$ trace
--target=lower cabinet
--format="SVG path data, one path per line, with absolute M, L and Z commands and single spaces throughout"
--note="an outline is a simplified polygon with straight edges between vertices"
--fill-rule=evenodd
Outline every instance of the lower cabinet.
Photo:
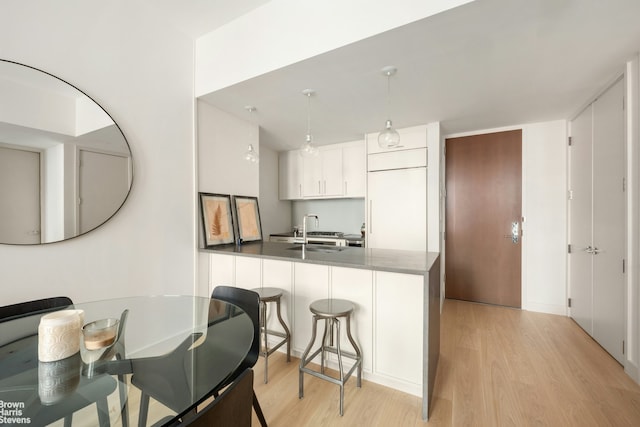
M 373 364 L 373 275 L 373 271 L 360 269 L 336 267 L 331 267 L 331 298 L 344 299 L 354 303 L 355 309 L 351 319 L 351 332 L 363 355 L 362 366 L 364 371 L 371 372 Z M 350 345 L 345 332 L 346 328 L 341 326 L 341 345 L 350 350 Z
M 381 375 L 418 385 L 422 384 L 423 365 L 424 291 L 424 280 L 422 276 L 376 271 L 375 276 L 374 320 L 376 331 L 375 345 L 373 351 L 375 356 L 374 371 Z
M 235 286 L 246 289 L 252 289 L 261 287 L 262 260 L 258 258 L 244 257 L 236 257 L 235 264 Z
M 214 288 L 219 285 L 235 286 L 235 262 L 237 257 L 232 255 L 216 254 L 210 254 L 209 269 L 209 295 L 211 295 Z
M 303 263 L 294 263 L 294 285 L 293 308 L 294 327 L 292 347 L 293 351 L 302 354 L 309 343 L 311 335 L 312 325 L 312 317 L 309 307 L 312 302 L 316 300 L 329 298 L 329 266 Z
M 356 305 L 351 321 L 352 334 L 362 351 L 363 369 L 369 380 L 418 396 L 422 396 L 423 359 L 424 307 L 424 276 L 296 262 L 228 255 L 211 254 L 210 283 L 211 290 L 219 284 L 227 284 L 244 288 L 275 287 L 283 290 L 281 305 L 283 318 L 292 332 L 292 355 L 300 357 L 309 344 L 312 328 L 312 316 L 308 306 L 315 300 L 327 298 L 348 299 Z M 271 329 L 280 330 L 274 308 L 270 312 L 268 323 Z M 348 352 L 352 350 L 343 327 L 340 342 Z M 319 321 L 315 347 L 320 343 L 324 324 Z M 336 359 L 330 354 L 330 362 Z M 346 366 L 352 366 L 347 359 Z
M 281 314 L 284 322 L 292 332 L 292 315 L 293 311 L 292 307 L 293 301 L 293 262 L 266 259 L 262 259 L 262 287 L 277 288 L 282 290 L 281 305 Z M 282 331 L 282 328 L 278 320 L 277 316 L 275 303 L 270 303 L 267 312 L 267 325 L 269 330 Z M 272 341 L 279 341 L 280 339 L 276 337 Z M 285 347 L 281 348 L 286 351 Z

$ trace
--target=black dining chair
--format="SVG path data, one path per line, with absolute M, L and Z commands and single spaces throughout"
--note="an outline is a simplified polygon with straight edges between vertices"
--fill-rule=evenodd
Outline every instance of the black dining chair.
M 146 358 L 144 364 L 140 364 L 134 370 L 134 374 L 131 378 L 131 383 L 141 391 L 138 423 L 138 427 L 146 427 L 149 410 L 150 398 L 153 398 L 171 410 L 176 411 L 181 409 L 184 402 L 175 403 L 182 398 L 189 400 L 191 385 L 183 371 L 175 370 L 175 366 L 183 366 L 185 358 L 188 357 L 188 351 L 203 334 L 195 333 L 190 335 L 185 339 L 174 349 L 165 355 Z M 155 425 L 164 425 L 165 419 Z M 169 382 L 166 377 L 174 375 Z M 136 360 L 130 362 L 136 364 Z M 173 384 L 172 388 L 167 386 Z
M 54 297 L 35 300 L 8 305 L 0 307 L 0 322 L 8 321 L 16 318 L 28 316 L 42 312 L 42 313 L 59 310 L 74 305 L 71 299 L 65 296 L 57 296 L 59 297 Z
M 184 425 L 195 427 L 251 427 L 252 417 L 253 373 L 253 369 L 245 369 L 215 400 L 197 413 L 193 418 L 185 420 Z
M 64 418 L 64 427 L 71 426 L 73 413 L 94 402 L 97 406 L 99 425 L 110 425 L 107 398 L 116 388 L 116 382 L 109 378 L 110 381 L 102 381 L 98 384 L 89 384 L 83 388 L 81 393 L 70 398 L 73 402 L 67 406 L 76 409 L 70 414 L 59 413 L 51 415 L 51 419 L 46 419 L 47 424 L 60 418 Z M 0 307 L 0 323 L 42 313 L 46 313 L 74 306 L 72 300 L 65 296 L 58 296 L 19 303 Z M 15 360 L 22 364 L 22 369 L 30 368 L 31 369 L 38 370 L 38 359 L 23 360 L 18 354 L 12 354 L 11 357 L 19 357 Z M 25 325 L 25 336 L 18 339 L 24 339 L 36 336 L 37 324 Z M 37 339 L 33 341 L 37 352 Z
M 222 389 L 233 382 L 247 369 L 252 369 L 255 365 L 259 357 L 260 345 L 260 322 L 259 315 L 260 299 L 259 294 L 251 290 L 223 285 L 219 285 L 212 291 L 212 298 L 222 300 L 237 306 L 247 314 L 250 318 L 254 328 L 253 341 L 250 349 L 244 360 L 240 365 L 217 390 L 212 393 L 216 398 Z M 262 427 L 268 427 L 265 418 L 254 390 L 252 400 L 254 409 Z

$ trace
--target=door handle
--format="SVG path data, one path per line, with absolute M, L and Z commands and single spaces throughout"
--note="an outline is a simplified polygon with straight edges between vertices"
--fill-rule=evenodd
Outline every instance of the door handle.
M 519 241 L 519 222 L 516 221 L 511 223 L 511 234 L 505 235 L 502 237 L 506 238 L 510 238 L 512 241 L 512 243 L 517 244 Z

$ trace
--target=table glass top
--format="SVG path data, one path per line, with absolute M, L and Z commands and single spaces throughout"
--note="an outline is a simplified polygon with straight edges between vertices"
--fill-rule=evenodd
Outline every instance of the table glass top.
M 161 414 L 180 415 L 189 411 L 204 399 L 228 377 L 246 357 L 253 340 L 253 326 L 250 317 L 237 307 L 215 299 L 187 296 L 154 296 L 150 297 L 133 297 L 78 304 L 68 308 L 84 310 L 84 324 L 106 318 L 121 319 L 123 312 L 127 311 L 122 337 L 106 353 L 87 350 L 82 343 L 79 353 L 57 362 L 39 362 L 38 357 L 38 326 L 43 313 L 11 320 L 0 323 L 0 403 L 0 421 L 5 424 L 28 422 L 32 425 L 45 425 L 73 414 L 73 425 L 97 425 L 99 412 L 97 403 L 108 397 L 108 423 L 121 425 L 121 403 L 118 392 L 126 389 L 129 398 L 129 424 L 137 424 L 138 400 L 133 398 L 142 389 L 163 405 L 163 411 L 149 411 L 148 424 L 153 424 Z

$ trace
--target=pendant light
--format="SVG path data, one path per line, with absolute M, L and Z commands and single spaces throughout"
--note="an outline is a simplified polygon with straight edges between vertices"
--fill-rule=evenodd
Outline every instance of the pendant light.
M 252 163 L 259 163 L 259 157 L 258 153 L 254 150 L 253 144 L 250 143 L 247 150 L 244 155 L 245 160 L 246 160 Z M 249 115 L 251 115 L 256 109 L 255 107 L 251 106 L 245 106 L 244 108 L 248 111 Z M 253 136 L 253 132 L 251 132 L 251 137 Z M 252 138 L 249 139 L 252 140 Z
M 301 92 L 307 97 L 307 131 L 303 145 L 300 152 L 304 156 L 314 156 L 318 154 L 318 149 L 312 144 L 313 138 L 311 132 L 311 98 L 316 92 L 312 89 L 306 89 Z
M 390 96 L 390 82 L 391 78 L 397 71 L 396 67 L 392 66 L 387 66 L 381 69 L 383 75 L 387 77 L 387 119 L 385 123 L 385 128 L 380 133 L 378 137 L 378 143 L 381 148 L 392 148 L 398 146 L 400 139 L 399 133 L 393 128 L 391 119 L 390 118 L 391 103 Z

